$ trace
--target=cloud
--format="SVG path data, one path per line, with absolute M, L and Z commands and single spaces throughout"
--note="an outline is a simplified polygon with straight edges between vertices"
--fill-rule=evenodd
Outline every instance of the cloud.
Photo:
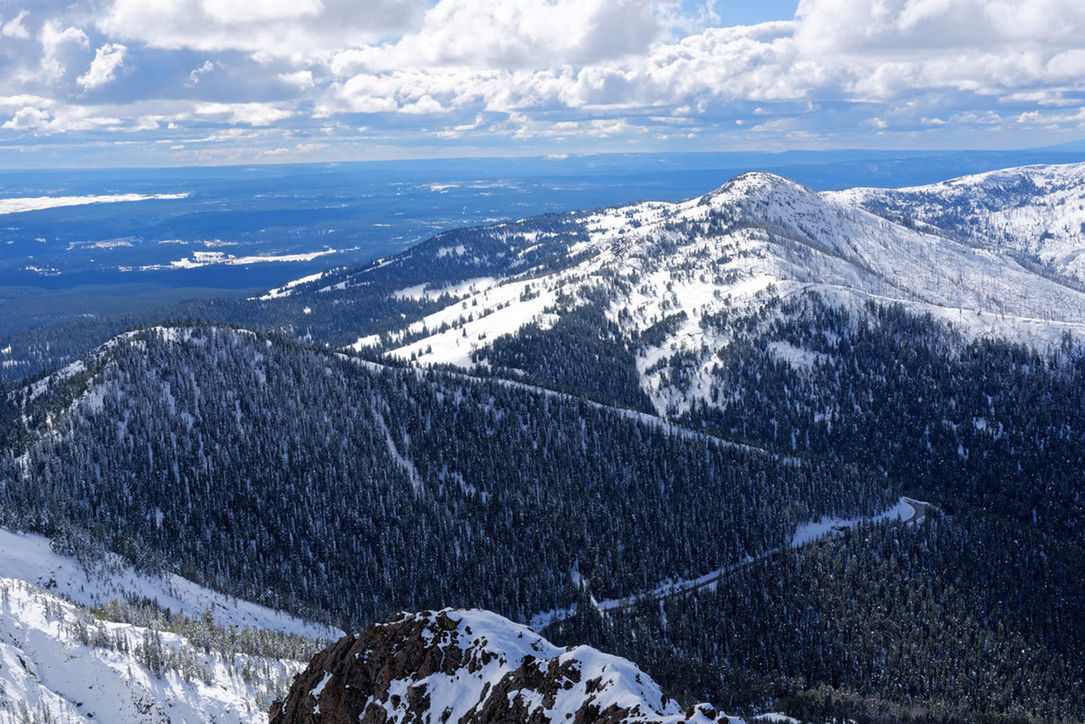
M 309 70 L 300 70 L 292 72 L 279 74 L 278 78 L 286 84 L 302 89 L 310 88 L 314 86 L 313 72 Z
M 497 3 L 474 0 L 441 0 L 426 13 L 420 29 L 405 36 L 396 43 L 371 49 L 357 57 L 363 66 L 378 70 L 418 65 L 467 65 L 485 68 L 515 69 L 556 67 L 566 63 L 584 64 L 647 51 L 650 43 L 663 35 L 664 25 L 655 3 L 644 0 L 507 0 Z
M 237 2 L 237 0 L 201 0 L 200 5 L 207 16 L 218 22 L 226 24 L 261 22 L 283 20 L 296 20 L 307 16 L 312 17 L 320 14 L 323 9 L 322 0 L 250 0 L 246 2 Z
M 84 90 L 90 90 L 104 85 L 114 80 L 117 69 L 123 65 L 127 50 L 125 46 L 117 44 L 107 44 L 98 48 L 94 57 L 86 73 L 76 80 Z
M 209 73 L 216 68 L 216 64 L 210 60 L 205 60 L 202 65 L 190 71 L 188 78 L 185 82 L 186 86 L 191 87 L 196 86 L 202 75 Z
M 67 69 L 67 61 L 70 55 L 70 46 L 89 48 L 89 39 L 82 29 L 72 26 L 61 29 L 61 25 L 53 21 L 46 21 L 42 27 L 40 39 L 42 50 L 41 67 L 48 79 L 55 81 L 63 77 Z
M 40 96 L 28 94 L 19 94 L 21 95 L 0 96 L 0 111 L 6 111 L 10 112 L 27 106 L 46 107 L 50 106 L 53 102 L 51 99 Z
M 1052 47 L 1075 47 L 1080 44 L 1080 30 L 1085 24 L 1085 6 L 1075 0 L 1031 0 L 1025 3 L 1014 0 L 881 0 L 860 3 L 847 0 L 800 0 L 797 13 L 800 23 L 797 39 L 806 50 L 836 55 L 842 53 L 889 53 L 910 50 L 927 51 L 955 48 L 989 49 L 998 43 L 1038 43 Z
M 331 49 L 351 47 L 357 44 L 378 41 L 391 35 L 405 32 L 415 25 L 429 3 L 425 0 L 366 0 L 364 10 L 353 0 L 167 0 L 111 0 L 95 22 L 100 31 L 113 37 L 162 49 L 186 49 L 204 52 L 233 51 L 260 53 L 270 57 L 310 57 L 326 53 Z
M 292 116 L 293 112 L 273 104 L 267 103 L 202 103 L 195 108 L 194 113 L 210 120 L 216 120 L 231 124 L 245 124 L 255 126 L 267 126 Z
M 515 147 L 582 140 L 586 146 L 613 149 L 631 141 L 698 139 L 684 148 L 811 140 L 852 145 L 892 138 L 967 139 L 970 131 L 994 134 L 1010 127 L 1048 143 L 1063 138 L 1035 135 L 1040 128 L 1078 133 L 1085 99 L 1085 5 L 1078 0 L 800 0 L 794 19 L 723 28 L 712 1 L 687 0 L 370 0 L 361 13 L 353 0 L 43 0 L 0 24 L 0 35 L 13 38 L 0 49 L 0 98 L 42 98 L 0 106 L 8 131 L 85 133 L 101 140 L 122 132 L 173 144 L 240 126 L 259 130 L 266 150 L 299 148 L 293 133 L 319 134 L 328 141 L 321 153 L 335 154 L 336 143 L 382 143 L 411 150 L 436 143 Z M 226 137 L 240 151 L 253 138 Z
M 844 0 L 800 0 L 794 37 L 798 56 L 840 77 L 842 94 L 858 99 L 898 97 L 915 89 L 948 88 L 993 95 L 1044 85 L 1069 83 L 1079 86 L 1085 64 L 1079 41 L 1085 31 L 1085 5 L 1075 0 L 1033 0 L 1027 3 L 1014 0 L 882 0 L 861 4 Z
M 2 129 L 19 130 L 30 130 L 42 128 L 48 124 L 51 119 L 51 115 L 48 111 L 32 106 L 26 106 L 17 111 L 11 119 L 2 124 Z
M 30 12 L 24 9 L 18 13 L 16 17 L 6 22 L 0 22 L 0 35 L 9 38 L 26 40 L 30 38 L 30 33 L 24 23 Z
M 442 104 L 427 94 L 409 103 L 401 105 L 398 110 L 402 113 L 421 115 L 426 115 L 438 113 L 444 113 L 446 110 Z

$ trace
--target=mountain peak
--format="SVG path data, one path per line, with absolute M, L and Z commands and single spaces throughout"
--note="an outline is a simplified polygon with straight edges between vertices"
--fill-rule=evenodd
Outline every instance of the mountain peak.
M 629 661 L 585 646 L 563 648 L 553 645 L 532 630 L 486 610 L 445 610 L 398 614 L 355 635 L 345 637 L 317 655 L 292 686 L 285 702 L 272 705 L 271 724 L 309 721 L 318 713 L 320 722 L 375 721 L 574 721 L 679 723 L 729 721 L 707 704 L 685 709 L 663 695 L 658 685 Z
M 791 194 L 798 193 L 804 193 L 815 194 L 812 190 L 787 178 L 765 171 L 748 171 L 734 177 L 716 189 L 701 197 L 701 203 L 710 203 L 713 199 L 726 198 L 730 200 L 736 197 L 764 197 L 781 193 Z

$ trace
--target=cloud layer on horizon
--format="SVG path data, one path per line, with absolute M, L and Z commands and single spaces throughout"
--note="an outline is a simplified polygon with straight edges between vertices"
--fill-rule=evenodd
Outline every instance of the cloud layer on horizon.
M 671 0 L 372 0 L 362 11 L 350 0 L 76 0 L 0 0 L 0 150 L 25 156 L 108 146 L 134 156 L 137 150 L 159 164 L 364 157 L 610 150 L 691 150 L 727 148 L 1024 146 L 1078 139 L 1085 127 L 1085 8 L 1078 0 L 870 0 L 800 0 L 793 18 L 725 28 L 715 3 Z

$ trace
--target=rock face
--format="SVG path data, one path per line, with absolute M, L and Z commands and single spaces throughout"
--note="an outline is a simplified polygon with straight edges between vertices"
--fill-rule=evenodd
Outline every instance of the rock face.
M 667 723 L 729 721 L 709 706 L 702 705 L 685 710 L 662 694 L 657 684 L 627 660 L 586 647 L 558 648 L 525 627 L 483 610 L 449 610 L 401 613 L 358 634 L 347 636 L 315 656 L 306 670 L 296 678 L 285 701 L 273 704 L 270 715 L 271 724 L 357 722 L 371 723 L 400 722 L 554 722 L 586 723 L 649 722 Z

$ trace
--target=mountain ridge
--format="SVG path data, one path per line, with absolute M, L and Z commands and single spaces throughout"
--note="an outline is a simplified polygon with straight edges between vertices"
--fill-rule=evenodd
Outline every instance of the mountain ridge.
M 562 232 L 548 235 L 530 219 L 471 232 L 487 250 L 479 256 L 465 239 L 456 246 L 438 242 L 358 271 L 330 286 L 321 281 L 295 287 L 293 293 L 312 300 L 379 278 L 384 268 L 409 263 L 420 254 L 450 260 L 460 268 L 473 265 L 469 278 L 446 287 L 433 282 L 391 290 L 390 294 L 440 307 L 396 331 L 361 337 L 352 345 L 420 364 L 485 365 L 496 340 L 530 329 L 545 332 L 574 310 L 595 304 L 614 329 L 615 342 L 635 357 L 640 386 L 660 415 L 676 403 L 683 410 L 697 399 L 671 389 L 653 369 L 674 350 L 700 357 L 700 365 L 712 365 L 711 356 L 699 351 L 727 346 L 726 326 L 713 333 L 709 319 L 754 314 L 769 300 L 818 290 L 833 304 L 855 311 L 867 300 L 904 304 L 918 313 L 929 313 L 958 327 L 969 337 L 1002 336 L 1040 346 L 1056 344 L 1065 332 L 1085 333 L 1085 293 L 1025 267 L 1009 256 L 918 231 L 771 174 L 751 171 L 702 196 L 678 203 L 649 202 L 599 211 L 569 213 L 558 222 Z M 549 244 L 543 265 L 515 267 L 489 274 L 495 260 L 538 251 Z M 646 331 L 671 326 L 657 343 L 644 343 Z
M 1056 165 L 1034 165 L 970 175 L 933 184 L 895 189 L 859 188 L 827 193 L 828 197 L 859 205 L 887 218 L 910 222 L 981 248 L 1007 251 L 1034 261 L 1051 272 L 1070 278 L 1079 283 L 1085 281 L 1085 163 Z

